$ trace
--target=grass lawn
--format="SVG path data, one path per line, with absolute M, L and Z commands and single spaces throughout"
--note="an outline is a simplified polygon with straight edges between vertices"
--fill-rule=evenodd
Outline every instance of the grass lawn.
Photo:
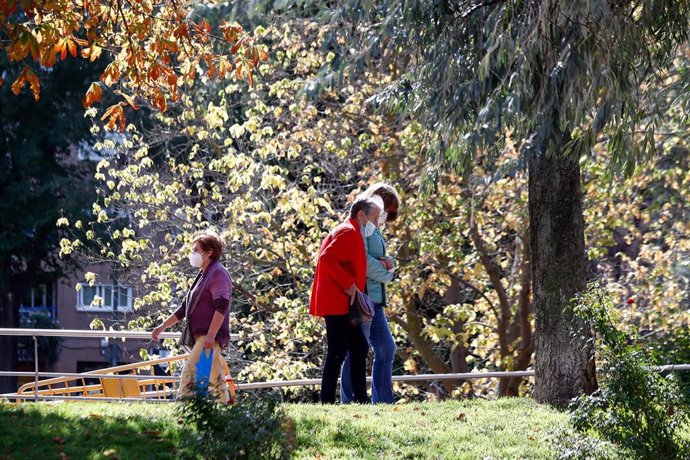
M 418 403 L 389 406 L 326 406 L 307 404 L 285 404 L 286 413 L 296 421 L 297 445 L 293 453 L 294 458 L 355 459 L 379 458 L 440 459 L 550 459 L 556 455 L 547 439 L 552 431 L 563 425 L 567 414 L 525 399 L 506 399 L 495 401 L 451 401 L 439 403 Z M 178 421 L 173 404 L 67 402 L 14 405 L 0 404 L 0 459 L 51 459 L 56 458 L 87 459 L 108 458 L 135 459 L 176 458 L 189 435 L 188 428 Z

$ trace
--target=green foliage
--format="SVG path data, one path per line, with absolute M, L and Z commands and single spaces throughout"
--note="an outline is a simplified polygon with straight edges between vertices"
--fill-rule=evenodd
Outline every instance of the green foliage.
M 0 202 L 0 215 L 7 216 L 0 231 L 0 292 L 15 292 L 15 298 L 21 299 L 31 287 L 54 280 L 70 266 L 57 258 L 60 239 L 66 236 L 63 229 L 56 227 L 56 221 L 65 214 L 76 220 L 87 218 L 91 202 L 95 199 L 92 163 L 77 160 L 77 150 L 81 147 L 80 142 L 91 142 L 90 121 L 83 117 L 83 108 L 77 95 L 86 90 L 89 80 L 95 77 L 102 66 L 99 62 L 89 64 L 71 61 L 58 63 L 54 69 L 38 71 L 43 81 L 44 91 L 52 94 L 35 102 L 30 96 L 14 96 L 9 84 L 0 86 L 0 124 L 2 131 L 0 138 L 0 188 L 3 198 Z M 9 82 L 21 72 L 23 65 L 10 65 L 0 60 L 4 78 Z
M 312 21 L 289 21 L 264 30 L 262 39 L 271 44 L 271 60 L 263 67 L 264 75 L 252 90 L 242 83 L 197 85 L 164 115 L 157 115 L 144 130 L 131 126 L 124 141 L 102 138 L 99 147 L 118 153 L 100 165 L 97 175 L 100 197 L 93 207 L 93 222 L 69 223 L 77 239 L 64 247 L 92 245 L 98 249 L 87 253 L 94 261 L 117 261 L 120 280 L 135 287 L 137 318 L 125 327 L 145 329 L 170 314 L 194 276 L 185 256 L 194 233 L 214 226 L 226 241 L 225 262 L 236 282 L 256 296 L 251 300 L 234 291 L 232 329 L 241 336 L 230 353 L 232 374 L 242 381 L 320 377 L 324 344 L 322 324 L 308 317 L 307 308 L 316 251 L 324 235 L 342 218 L 351 198 L 371 183 L 384 180 L 397 186 L 404 202 L 399 221 L 384 228 L 390 252 L 399 256 L 399 279 L 389 286 L 389 319 L 398 349 L 395 373 L 460 372 L 471 370 L 526 369 L 531 365 L 532 319 L 530 296 L 527 191 L 527 176 L 522 169 L 519 137 L 505 136 L 504 153 L 498 160 L 480 151 L 472 171 L 462 176 L 436 166 L 420 153 L 430 148 L 422 124 L 370 113 L 364 102 L 392 77 L 384 73 L 368 76 L 354 85 L 324 93 L 317 103 L 300 97 L 300 90 L 333 55 L 317 47 L 329 30 Z M 637 325 L 642 331 L 667 330 L 670 324 L 686 324 L 690 316 L 682 307 L 685 294 L 681 263 L 690 255 L 690 233 L 683 212 L 688 204 L 690 176 L 672 136 L 666 138 L 664 154 L 654 163 L 639 168 L 631 179 L 613 180 L 605 174 L 608 152 L 600 144 L 592 151 L 592 161 L 583 163 L 588 254 L 599 275 L 606 279 L 621 310 L 620 326 Z M 433 398 L 438 392 L 432 385 L 395 384 L 396 394 L 409 399 Z M 495 380 L 468 382 L 457 393 L 496 395 Z M 289 388 L 289 397 L 309 399 L 314 395 L 311 389 Z M 433 194 L 427 194 L 425 172 L 436 174 Z M 518 382 L 518 394 L 529 392 L 529 382 Z M 473 217 L 479 238 L 472 238 L 469 227 Z M 433 358 L 442 365 L 431 367 Z
M 652 352 L 656 364 L 660 365 L 673 364 L 685 364 L 690 363 L 690 330 L 686 327 L 681 327 L 662 332 L 658 337 L 651 338 L 647 342 Z M 676 372 L 676 375 L 682 392 L 688 404 L 690 404 L 690 371 Z
M 507 134 L 521 139 L 521 151 L 538 155 L 555 153 L 564 139 L 569 142 L 566 150 L 578 158 L 586 156 L 602 130 L 606 131 L 612 169 L 633 173 L 636 163 L 654 153 L 653 133 L 657 122 L 669 105 L 684 106 L 683 92 L 690 76 L 678 46 L 687 40 L 690 3 L 686 0 L 652 0 L 612 3 L 605 0 L 566 2 L 555 0 L 467 3 L 384 0 L 364 3 L 354 0 L 333 8 L 333 19 L 347 21 L 360 27 L 336 29 L 328 45 L 342 43 L 332 67 L 342 76 L 345 65 L 352 74 L 366 68 L 395 65 L 397 79 L 376 97 L 378 103 L 419 117 L 435 136 L 434 152 L 440 164 L 456 165 L 467 170 L 480 150 L 501 153 Z M 665 76 L 661 98 L 658 86 L 660 74 Z
M 610 297 L 601 285 L 593 284 L 577 301 L 573 308 L 576 314 L 590 323 L 600 338 L 599 348 L 603 365 L 604 379 L 599 390 L 589 396 L 583 396 L 572 403 L 569 422 L 577 433 L 594 433 L 603 439 L 614 444 L 624 451 L 643 459 L 665 459 L 686 458 L 690 453 L 690 444 L 681 437 L 681 429 L 690 419 L 690 415 L 677 383 L 671 378 L 666 378 L 648 369 L 650 361 L 638 345 L 632 343 L 630 335 L 618 330 L 609 316 L 613 308 Z
M 183 400 L 177 411 L 186 426 L 195 428 L 195 436 L 188 445 L 183 454 L 195 457 L 222 459 L 278 459 L 289 458 L 291 451 L 294 447 L 295 434 L 293 421 L 287 417 L 278 400 L 270 397 L 257 397 L 245 396 L 232 405 L 222 404 L 206 396 L 195 395 Z

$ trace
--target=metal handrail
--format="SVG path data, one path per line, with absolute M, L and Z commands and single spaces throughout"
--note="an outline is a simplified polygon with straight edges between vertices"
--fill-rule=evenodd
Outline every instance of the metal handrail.
M 151 332 L 147 331 L 124 331 L 102 330 L 90 330 L 60 329 L 41 329 L 19 328 L 0 328 L 0 336 L 37 336 L 44 337 L 48 336 L 59 337 L 84 338 L 120 338 L 143 339 L 151 339 Z M 181 332 L 162 332 L 159 337 L 162 339 L 180 339 Z M 239 340 L 239 334 L 230 334 L 230 340 Z
M 151 332 L 115 331 L 92 331 L 49 329 L 22 329 L 0 328 L 0 335 L 31 336 L 35 337 L 40 336 L 88 337 L 149 338 Z M 511 377 L 533 377 L 535 373 L 532 369 L 525 371 L 504 371 L 434 374 L 401 375 L 393 376 L 392 380 L 405 382 L 445 380 L 464 380 Z M 121 379 L 146 379 L 154 376 L 142 374 L 136 375 L 103 374 L 93 373 L 60 373 L 38 372 L 37 361 L 35 372 L 24 372 L 0 371 L 0 376 L 33 376 L 37 384 L 39 376 L 52 377 L 112 378 Z M 288 387 L 295 386 L 317 386 L 321 385 L 321 379 L 303 379 L 299 380 L 292 380 L 257 382 L 237 384 L 239 390 Z M 690 371 L 690 364 L 668 364 L 657 366 L 651 366 L 647 369 L 657 372 L 678 371 Z M 159 338 L 179 338 L 180 332 L 166 332 L 161 334 Z M 41 396 L 41 399 L 85 399 L 82 397 L 55 397 Z M 238 334 L 231 334 L 231 340 L 238 340 Z M 180 377 L 171 376 L 166 378 L 179 381 Z M 1 396 L 10 398 L 16 394 L 5 394 Z M 101 400 L 101 398 L 87 398 L 91 400 Z M 602 369 L 597 369 L 597 373 L 601 373 Z M 371 378 L 366 378 L 369 383 Z M 36 399 L 40 398 L 37 393 Z M 143 365 L 147 361 L 142 361 Z

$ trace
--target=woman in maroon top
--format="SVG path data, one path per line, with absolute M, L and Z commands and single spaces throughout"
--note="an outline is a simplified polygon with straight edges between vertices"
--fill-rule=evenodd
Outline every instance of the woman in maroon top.
M 225 380 L 223 361 L 220 350 L 228 345 L 229 337 L 229 309 L 232 290 L 232 280 L 230 274 L 219 261 L 222 250 L 222 243 L 218 235 L 209 232 L 197 237 L 193 242 L 193 252 L 189 255 L 190 265 L 201 269 L 180 307 L 152 332 L 152 338 L 157 341 L 159 334 L 186 317 L 189 324 L 193 347 L 182 373 L 178 397 L 191 395 L 195 381 L 196 365 L 201 355 L 202 350 L 214 348 L 214 356 L 209 385 L 210 392 L 222 402 L 231 403 L 234 398 L 234 388 L 229 388 Z

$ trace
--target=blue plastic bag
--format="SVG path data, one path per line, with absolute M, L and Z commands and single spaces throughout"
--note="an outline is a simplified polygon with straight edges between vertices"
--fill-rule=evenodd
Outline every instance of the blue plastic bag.
M 200 354 L 200 357 L 196 365 L 196 373 L 195 386 L 197 394 L 201 396 L 208 396 L 208 388 L 210 380 L 210 376 L 214 353 L 213 349 L 209 349 L 203 348 Z

